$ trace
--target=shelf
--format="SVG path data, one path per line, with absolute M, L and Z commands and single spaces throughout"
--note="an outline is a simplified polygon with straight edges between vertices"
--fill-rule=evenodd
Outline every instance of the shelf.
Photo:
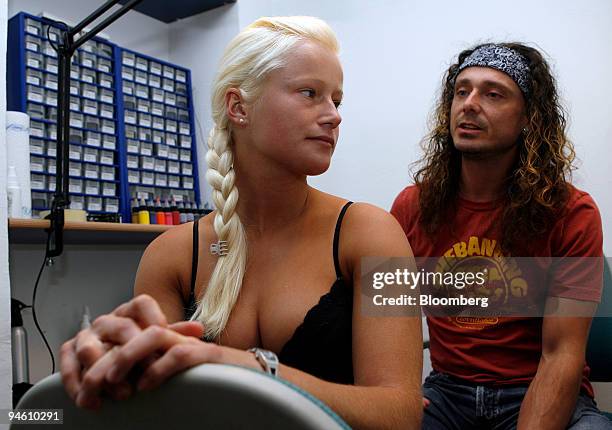
M 160 234 L 175 226 L 161 225 L 146 225 L 123 223 L 89 222 L 65 221 L 64 238 L 65 244 L 147 244 Z M 8 219 L 9 227 L 9 243 L 14 244 L 46 244 L 46 234 L 45 230 L 50 224 L 49 220 L 35 219 L 12 219 Z

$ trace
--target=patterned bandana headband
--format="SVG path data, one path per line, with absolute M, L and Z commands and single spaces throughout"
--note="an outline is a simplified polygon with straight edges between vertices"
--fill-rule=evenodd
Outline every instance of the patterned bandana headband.
M 458 68 L 453 79 L 453 83 L 459 73 L 467 67 L 478 66 L 493 68 L 505 73 L 513 79 L 520 89 L 525 97 L 529 94 L 529 73 L 530 71 L 527 60 L 524 56 L 513 50 L 504 46 L 495 44 L 488 44 L 474 50 Z

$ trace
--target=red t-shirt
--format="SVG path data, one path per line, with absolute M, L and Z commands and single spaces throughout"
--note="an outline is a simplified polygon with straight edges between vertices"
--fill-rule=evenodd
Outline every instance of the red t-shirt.
M 529 384 L 535 375 L 541 355 L 542 343 L 542 317 L 428 317 L 431 360 L 434 369 L 475 383 L 494 386 L 516 384 Z M 418 189 L 415 185 L 405 188 L 396 198 L 391 211 L 403 228 L 416 257 L 455 257 L 478 256 L 489 259 L 496 252 L 500 252 L 497 246 L 501 233 L 499 216 L 503 208 L 502 202 L 476 203 L 459 198 L 452 227 L 446 226 L 442 227 L 434 243 L 419 225 Z M 530 254 L 515 254 L 521 257 L 545 256 L 550 257 L 603 257 L 601 220 L 596 204 L 588 194 L 573 187 L 566 210 L 547 234 L 532 245 Z M 525 291 L 536 290 L 542 285 L 548 285 L 545 291 L 546 295 L 573 299 L 598 302 L 601 295 L 602 276 L 597 274 L 598 282 L 593 282 L 593 273 L 573 274 L 569 286 L 566 278 L 561 286 L 553 280 L 538 278 L 528 271 L 505 276 L 505 283 L 514 285 L 525 295 Z M 585 364 L 581 388 L 592 397 L 593 391 L 588 379 L 589 367 Z

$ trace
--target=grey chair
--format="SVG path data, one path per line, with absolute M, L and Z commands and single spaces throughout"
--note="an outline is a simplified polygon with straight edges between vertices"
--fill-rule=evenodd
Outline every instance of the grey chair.
M 104 429 L 123 430 L 144 429 L 148 430 L 167 429 L 247 429 L 338 430 L 350 428 L 341 418 L 320 401 L 299 388 L 281 379 L 277 379 L 257 371 L 236 366 L 213 364 L 203 364 L 176 375 L 157 389 L 139 393 L 125 401 L 104 400 L 100 410 L 92 411 L 78 408 L 65 392 L 59 374 L 50 375 L 38 383 L 26 393 L 19 403 L 17 409 L 39 409 L 44 408 L 63 409 L 63 429 L 98 430 Z M 10 429 L 43 430 L 50 428 L 43 424 L 13 424 Z

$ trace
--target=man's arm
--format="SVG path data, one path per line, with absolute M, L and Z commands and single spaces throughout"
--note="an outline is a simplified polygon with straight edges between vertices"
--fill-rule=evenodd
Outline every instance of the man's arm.
M 522 403 L 518 421 L 518 430 L 533 429 L 565 429 L 574 411 L 580 388 L 585 357 L 585 351 L 591 321 L 590 317 L 564 316 L 545 316 L 543 320 L 542 333 L 542 353 L 536 375 L 532 382 Z M 587 302 L 578 302 L 574 300 L 552 297 L 547 300 L 547 308 L 554 306 L 557 310 L 556 315 L 563 315 L 563 310 L 570 308 L 574 310 L 578 307 L 594 308 L 596 304 Z M 587 315 L 591 312 L 585 311 L 581 315 Z

